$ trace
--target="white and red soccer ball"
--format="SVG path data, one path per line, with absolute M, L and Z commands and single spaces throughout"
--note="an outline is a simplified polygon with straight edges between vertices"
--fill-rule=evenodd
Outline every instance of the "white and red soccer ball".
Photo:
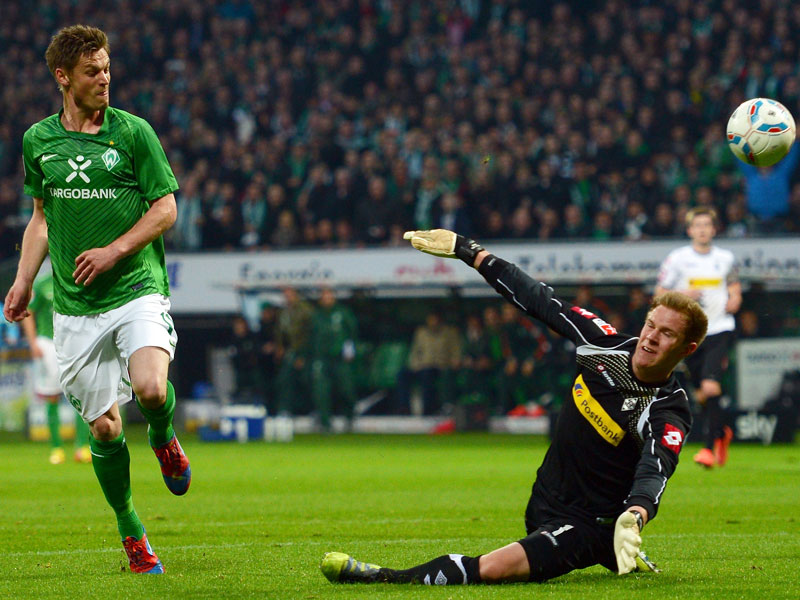
M 774 100 L 765 98 L 754 98 L 744 102 L 734 110 L 727 124 L 727 139 L 730 149 L 737 158 L 748 164 L 760 167 L 772 166 L 786 156 L 795 140 L 796 128 L 793 116 L 782 104 Z

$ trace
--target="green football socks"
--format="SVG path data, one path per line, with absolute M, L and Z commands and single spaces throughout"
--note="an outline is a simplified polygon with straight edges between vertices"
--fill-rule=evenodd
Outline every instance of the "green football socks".
M 123 432 L 116 439 L 106 442 L 97 440 L 90 435 L 90 445 L 93 457 L 92 464 L 103 493 L 116 515 L 119 532 L 123 540 L 130 536 L 140 540 L 144 532 L 143 526 L 134 508 L 131 497 L 130 474 L 130 456 Z
M 58 402 L 47 402 L 47 418 L 50 435 L 51 445 L 52 448 L 57 448 L 61 447 L 62 443 L 60 435 L 59 404 Z
M 160 407 L 156 409 L 149 409 L 144 407 L 137 399 L 137 403 L 141 411 L 149 425 L 148 433 L 151 447 L 157 448 L 169 442 L 174 435 L 174 430 L 172 426 L 172 422 L 176 404 L 175 392 L 172 383 L 167 380 L 167 391 L 165 403 Z

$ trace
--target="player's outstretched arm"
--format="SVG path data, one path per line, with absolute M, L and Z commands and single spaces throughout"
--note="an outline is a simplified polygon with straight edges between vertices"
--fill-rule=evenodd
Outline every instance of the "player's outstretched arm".
M 8 292 L 5 299 L 3 313 L 7 321 L 12 322 L 20 321 L 30 315 L 27 306 L 31 299 L 33 282 L 48 251 L 47 226 L 43 209 L 43 200 L 39 198 L 34 198 L 34 207 L 32 215 L 23 235 L 21 255 L 15 280 Z
M 97 276 L 113 268 L 119 260 L 140 250 L 159 237 L 173 225 L 177 216 L 177 210 L 174 194 L 170 193 L 163 197 L 153 201 L 149 209 L 131 229 L 107 246 L 100 248 L 94 248 L 81 253 L 75 260 L 76 268 L 73 274 L 74 279 L 77 284 L 90 285 Z
M 433 230 L 426 230 L 408 231 L 404 233 L 404 239 L 409 240 L 414 248 L 429 254 L 445 258 L 459 258 L 471 267 L 477 268 L 481 261 L 476 259 L 481 252 L 485 252 L 484 248 L 475 241 L 445 229 L 435 229 Z

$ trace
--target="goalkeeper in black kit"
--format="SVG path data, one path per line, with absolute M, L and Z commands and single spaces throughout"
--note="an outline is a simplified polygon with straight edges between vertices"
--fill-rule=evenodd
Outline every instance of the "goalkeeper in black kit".
M 697 302 L 680 293 L 668 292 L 654 298 L 638 338 L 618 332 L 598 315 L 559 299 L 548 285 L 534 280 L 514 265 L 485 251 L 478 243 L 447 230 L 409 231 L 405 235 L 415 249 L 441 257 L 459 258 L 475 269 L 509 302 L 576 344 L 576 371 L 570 398 L 565 399 L 551 445 L 537 474 L 525 513 L 526 537 L 476 558 L 450 553 L 409 569 L 393 569 L 358 561 L 343 552 L 326 553 L 320 567 L 331 582 L 414 583 L 437 585 L 543 581 L 598 564 L 622 575 L 635 570 L 656 570 L 641 550 L 641 529 L 656 516 L 667 482 L 677 466 L 679 453 L 692 423 L 687 394 L 671 373 L 679 362 L 696 350 L 706 334 L 707 318 Z

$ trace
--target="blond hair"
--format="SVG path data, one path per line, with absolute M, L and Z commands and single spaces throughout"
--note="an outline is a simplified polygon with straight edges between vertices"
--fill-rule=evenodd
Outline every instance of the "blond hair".
M 705 313 L 698 302 L 686 295 L 676 291 L 667 291 L 653 298 L 648 315 L 659 306 L 663 306 L 682 314 L 686 319 L 686 327 L 684 331 L 684 338 L 686 342 L 700 344 L 706 336 L 708 321 L 707 317 Z
M 62 28 L 51 40 L 45 53 L 47 64 L 51 73 L 54 77 L 57 68 L 70 72 L 76 67 L 82 56 L 90 55 L 102 49 L 110 54 L 107 36 L 102 30 L 94 27 L 79 24 Z
M 700 206 L 690 209 L 686 214 L 685 219 L 686 227 L 690 226 L 695 218 L 699 216 L 708 216 L 711 218 L 713 226 L 716 228 L 718 225 L 718 217 L 717 212 L 714 208 L 706 206 Z

